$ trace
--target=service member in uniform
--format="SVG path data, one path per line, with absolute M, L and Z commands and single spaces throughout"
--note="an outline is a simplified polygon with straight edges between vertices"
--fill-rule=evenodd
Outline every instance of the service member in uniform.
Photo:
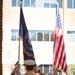
M 36 62 L 34 60 L 28 59 L 29 60 L 25 60 L 25 67 L 26 71 L 25 75 L 38 75 L 36 74 L 41 75 L 47 75 L 43 73 L 36 67 L 35 68 Z
M 11 75 L 21 75 L 19 71 L 20 69 L 20 65 L 18 61 L 17 61 L 14 68 L 11 73 Z

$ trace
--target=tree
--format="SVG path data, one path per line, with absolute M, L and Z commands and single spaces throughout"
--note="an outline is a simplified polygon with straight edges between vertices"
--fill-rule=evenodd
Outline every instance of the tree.
M 75 75 L 75 64 L 69 64 L 68 67 L 69 74 L 71 74 Z

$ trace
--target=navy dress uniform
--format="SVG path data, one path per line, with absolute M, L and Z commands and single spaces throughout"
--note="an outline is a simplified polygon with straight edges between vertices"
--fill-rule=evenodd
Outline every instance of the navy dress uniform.
M 36 73 L 34 71 L 34 67 L 36 64 L 37 63 L 33 60 L 29 59 L 28 60 L 24 60 L 26 61 L 24 62 L 26 71 L 25 75 L 36 75 Z
M 25 75 L 38 75 L 36 74 L 41 75 L 47 75 L 43 73 L 36 67 L 36 62 L 34 60 L 28 59 L 29 60 L 25 60 L 24 64 L 25 62 L 25 67 L 26 71 Z

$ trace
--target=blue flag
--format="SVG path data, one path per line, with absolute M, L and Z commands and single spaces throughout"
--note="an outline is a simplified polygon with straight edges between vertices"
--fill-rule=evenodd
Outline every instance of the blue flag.
M 23 41 L 23 48 L 24 60 L 30 59 L 35 60 L 32 46 L 31 41 L 29 37 L 28 29 L 27 29 L 24 16 L 23 14 L 22 7 L 20 9 L 20 21 L 19 34 L 20 37 Z

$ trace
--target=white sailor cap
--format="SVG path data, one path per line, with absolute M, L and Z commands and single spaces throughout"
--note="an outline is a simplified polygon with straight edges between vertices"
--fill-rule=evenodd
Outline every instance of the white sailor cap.
M 27 66 L 32 66 L 36 65 L 36 62 L 34 60 L 28 59 L 29 60 L 25 60 L 24 64 Z

